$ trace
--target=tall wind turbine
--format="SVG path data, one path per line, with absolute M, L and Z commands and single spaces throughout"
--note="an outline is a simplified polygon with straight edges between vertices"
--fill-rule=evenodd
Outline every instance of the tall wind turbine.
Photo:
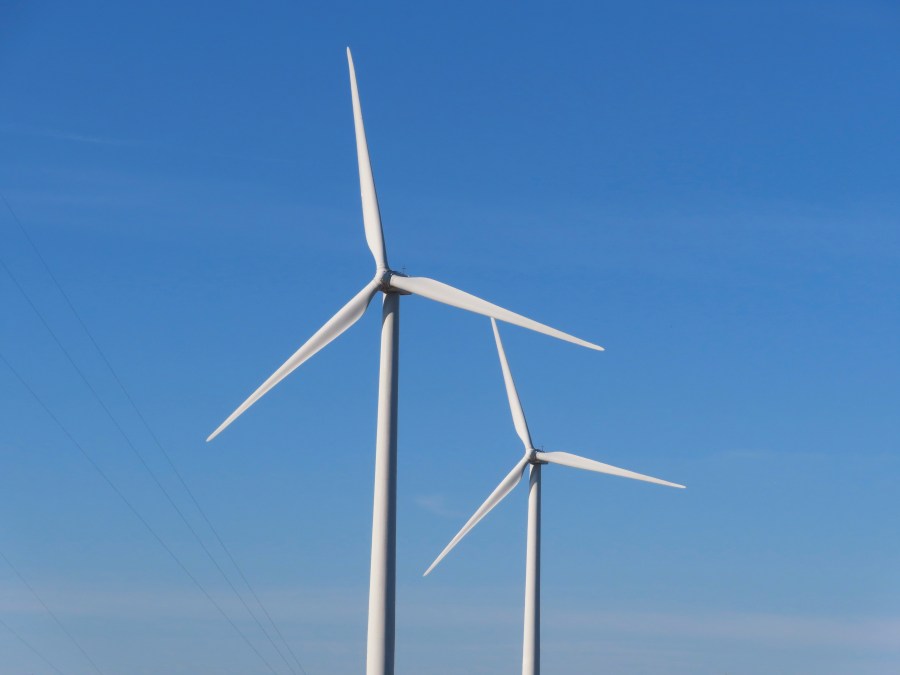
M 367 675 L 392 675 L 394 668 L 396 513 L 396 440 L 398 386 L 399 296 L 413 294 L 462 309 L 494 318 L 599 351 L 603 348 L 505 309 L 443 283 L 423 277 L 411 277 L 394 271 L 389 267 L 352 58 L 349 47 L 347 53 L 349 67 L 365 235 L 376 264 L 375 277 L 328 321 L 230 415 L 206 440 L 212 440 L 253 404 L 303 363 L 357 322 L 379 290 L 383 295 L 379 388 L 377 415 L 375 473 L 367 646 Z
M 524 455 L 429 567 L 423 575 L 428 575 L 459 542 L 479 522 L 517 486 L 524 474 L 526 466 L 530 466 L 526 559 L 525 610 L 524 614 L 523 675 L 538 675 L 540 670 L 540 540 L 541 518 L 541 465 L 546 464 L 556 464 L 679 488 L 684 486 L 623 469 L 565 452 L 549 452 L 537 451 L 534 447 L 501 340 L 496 322 L 491 318 L 494 335 L 500 359 L 507 394 L 515 428 L 524 446 Z

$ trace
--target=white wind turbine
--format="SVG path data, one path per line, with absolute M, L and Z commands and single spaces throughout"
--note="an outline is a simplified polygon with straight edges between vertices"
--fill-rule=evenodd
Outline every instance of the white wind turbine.
M 212 440 L 254 403 L 298 367 L 354 324 L 364 313 L 373 297 L 380 291 L 384 294 L 381 339 L 379 390 L 377 419 L 374 493 L 367 646 L 367 675 L 391 675 L 394 670 L 395 580 L 396 555 L 396 438 L 398 381 L 399 295 L 413 294 L 513 324 L 600 351 L 603 348 L 515 313 L 437 281 L 421 277 L 412 277 L 393 271 L 388 264 L 378 204 L 364 128 L 353 61 L 348 47 L 347 52 L 350 76 L 365 236 L 376 263 L 375 277 L 303 345 L 214 431 L 207 440 Z
M 523 660 L 522 675 L 538 675 L 540 670 L 540 551 L 541 507 L 541 464 L 556 464 L 679 488 L 686 486 L 655 478 L 564 452 L 542 452 L 534 448 L 495 320 L 490 318 L 500 359 L 507 394 L 515 428 L 525 448 L 525 454 L 423 574 L 428 575 L 459 542 L 479 522 L 517 486 L 523 476 L 526 466 L 530 465 L 530 476 L 527 531 Z

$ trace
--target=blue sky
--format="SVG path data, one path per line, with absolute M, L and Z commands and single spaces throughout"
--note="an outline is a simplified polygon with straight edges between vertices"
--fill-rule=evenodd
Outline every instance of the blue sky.
M 900 659 L 900 555 L 896 524 L 900 306 L 900 89 L 900 10 L 886 2 L 500 4 L 450 3 L 397 6 L 284 3 L 171 4 L 11 2 L 0 7 L 0 187 L 310 674 L 358 671 L 364 662 L 379 315 L 374 310 L 208 446 L 203 440 L 231 410 L 371 277 L 362 226 L 345 47 L 353 47 L 391 265 L 447 282 L 607 347 L 602 355 L 506 325 L 501 331 L 535 441 L 689 485 L 682 492 L 553 467 L 544 479 L 543 661 L 546 672 L 702 675 L 895 673 Z M 420 574 L 519 457 L 488 320 L 409 297 L 402 318 L 397 673 L 514 673 L 520 666 L 526 490 L 512 494 L 424 581 Z M 0 548 L 106 673 L 263 673 L 268 671 L 3 366 L 0 370 Z M 269 648 L 8 277 L 3 278 L 0 350 L 265 655 L 278 665 Z M 210 546 L 211 537 L 9 213 L 0 212 L 0 255 Z M 0 618 L 65 673 L 93 672 L 7 565 L 0 563 Z M 2 673 L 54 672 L 0 625 Z

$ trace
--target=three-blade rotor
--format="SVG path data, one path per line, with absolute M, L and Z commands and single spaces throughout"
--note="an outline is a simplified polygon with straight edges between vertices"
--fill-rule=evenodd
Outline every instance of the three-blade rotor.
M 427 576 L 462 539 L 470 531 L 516 487 L 524 475 L 524 471 L 528 464 L 556 464 L 616 476 L 678 488 L 684 488 L 685 486 L 624 469 L 569 453 L 563 452 L 545 452 L 534 449 L 525 417 L 495 320 L 491 320 L 510 408 L 517 433 L 523 443 L 525 451 L 524 455 L 486 500 L 476 511 L 425 572 L 423 576 Z
M 376 264 L 375 277 L 304 344 L 236 409 L 206 440 L 212 440 L 257 401 L 303 363 L 339 336 L 360 319 L 376 292 L 412 294 L 519 326 L 585 347 L 602 351 L 601 347 L 491 303 L 441 282 L 423 277 L 410 277 L 393 272 L 388 264 L 379 208 L 363 120 L 355 70 L 349 47 L 347 53 L 350 77 L 363 217 L 366 240 Z

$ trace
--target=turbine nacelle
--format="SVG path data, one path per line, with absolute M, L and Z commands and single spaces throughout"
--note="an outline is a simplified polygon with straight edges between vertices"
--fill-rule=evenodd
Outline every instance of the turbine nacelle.
M 549 463 L 545 460 L 542 460 L 539 456 L 540 452 L 536 449 L 532 449 L 528 452 L 525 453 L 528 458 L 528 464 L 533 465 L 540 465 Z
M 411 293 L 396 287 L 391 284 L 392 277 L 403 277 L 408 278 L 408 275 L 389 269 L 379 270 L 376 274 L 376 278 L 380 278 L 380 283 L 379 290 L 384 293 L 395 293 L 401 295 L 410 295 Z
M 536 466 L 546 464 L 555 464 L 678 488 L 684 488 L 685 486 L 656 478 L 565 452 L 546 452 L 534 449 L 528 427 L 502 343 L 496 321 L 492 318 L 491 320 L 511 412 L 516 430 L 525 448 L 524 455 L 467 522 L 425 572 L 423 576 L 427 576 L 462 539 L 469 532 L 519 484 L 528 465 Z
M 258 400 L 300 365 L 338 337 L 361 318 L 375 294 L 380 291 L 386 294 L 415 295 L 516 325 L 599 351 L 602 347 L 528 318 L 436 280 L 423 277 L 414 277 L 392 270 L 388 264 L 379 208 L 362 115 L 354 65 L 348 48 L 347 53 L 349 66 L 365 237 L 376 264 L 376 276 L 329 320 L 228 417 L 206 440 L 211 440 Z
M 392 270 L 388 262 L 377 196 L 363 120 L 354 64 L 348 47 L 347 53 L 350 80 L 365 240 L 375 261 L 376 275 L 238 407 L 206 440 L 212 440 L 245 411 L 298 367 L 342 334 L 360 319 L 377 293 L 385 293 L 383 318 L 376 442 L 376 461 L 370 577 L 369 618 L 367 644 L 367 671 L 372 675 L 393 674 L 396 524 L 396 443 L 399 316 L 399 295 L 413 294 L 597 350 L 601 347 L 525 317 L 433 279 L 409 276 Z M 522 425 L 516 424 L 528 452 L 503 484 L 504 489 L 512 489 L 529 462 L 542 462 L 542 456 L 532 447 L 522 416 Z M 331 288 L 331 278 L 320 280 L 319 287 Z

